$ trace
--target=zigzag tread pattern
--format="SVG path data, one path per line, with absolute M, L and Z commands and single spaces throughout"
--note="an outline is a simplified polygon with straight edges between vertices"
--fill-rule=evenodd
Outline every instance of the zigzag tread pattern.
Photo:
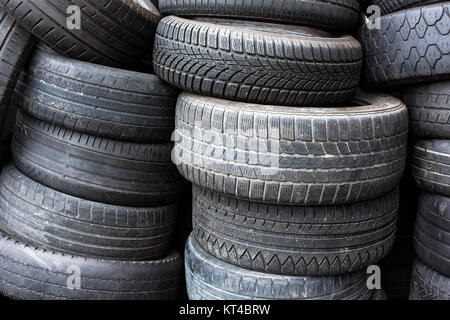
M 266 245 L 264 249 L 258 248 L 254 245 L 251 246 L 242 241 L 225 239 L 219 236 L 215 230 L 210 231 L 197 224 L 194 217 L 194 229 L 193 233 L 200 246 L 206 251 L 219 259 L 246 269 L 282 275 L 309 276 L 314 276 L 337 275 L 361 270 L 370 265 L 379 262 L 389 253 L 395 239 L 395 229 L 384 239 L 378 243 L 367 246 L 363 246 L 360 250 L 354 249 L 344 252 L 338 253 L 332 252 L 322 252 L 316 249 L 309 249 L 288 254 L 281 252 L 280 247 L 276 247 L 272 250 L 269 250 L 270 246 Z
M 337 276 L 316 277 L 308 278 L 262 273 L 244 269 L 221 261 L 205 252 L 191 235 L 188 241 L 185 256 L 185 263 L 189 298 L 202 299 L 212 298 L 217 299 L 342 299 L 367 299 L 370 294 L 365 285 L 365 277 L 363 273 L 349 273 Z

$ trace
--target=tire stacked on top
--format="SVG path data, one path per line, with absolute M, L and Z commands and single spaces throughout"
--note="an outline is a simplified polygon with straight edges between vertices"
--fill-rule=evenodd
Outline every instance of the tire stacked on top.
M 406 106 L 399 100 L 389 96 L 356 91 L 359 82 L 362 53 L 360 45 L 353 37 L 331 34 L 327 29 L 344 33 L 354 28 L 358 18 L 358 1 L 222 1 L 159 0 L 162 14 L 177 14 L 162 19 L 157 30 L 154 49 L 154 70 L 162 79 L 184 90 L 177 101 L 174 159 L 182 175 L 193 184 L 193 231 L 186 245 L 185 263 L 188 294 L 191 299 L 368 299 L 372 295 L 366 285 L 365 268 L 380 261 L 389 251 L 394 240 L 399 196 L 396 188 L 404 170 L 408 127 Z
M 412 272 L 410 299 L 450 299 L 450 246 L 449 235 L 450 229 L 448 205 L 450 204 L 450 97 L 450 53 L 449 49 L 450 19 L 450 1 L 405 0 L 391 1 L 377 0 L 372 3 L 379 5 L 383 14 L 381 18 L 381 29 L 372 29 L 362 26 L 360 37 L 365 53 L 366 62 L 364 67 L 366 80 L 371 86 L 392 87 L 400 92 L 401 98 L 408 106 L 410 118 L 410 130 L 414 139 L 410 152 L 411 174 L 418 187 L 422 190 L 419 200 L 414 236 L 414 245 L 418 258 L 414 264 Z
M 177 91 L 152 75 L 110 67 L 112 66 L 132 68 L 144 55 L 153 38 L 160 12 L 150 4 L 146 9 L 129 0 L 87 1 L 69 1 L 74 5 L 82 6 L 81 30 L 72 30 L 60 21 L 61 13 L 65 17 L 68 1 L 5 1 L 0 2 L 23 27 L 51 48 L 39 45 L 28 60 L 17 81 L 11 103 L 17 107 L 16 124 L 11 147 L 13 162 L 4 168 L 0 176 L 0 266 L 0 294 L 18 299 L 176 299 L 180 285 L 182 262 L 180 255 L 169 247 L 178 210 L 177 203 L 183 182 L 171 160 L 173 122 Z

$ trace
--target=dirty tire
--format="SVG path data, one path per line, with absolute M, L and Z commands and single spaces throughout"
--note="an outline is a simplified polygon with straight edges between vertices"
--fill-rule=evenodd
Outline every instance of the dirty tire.
M 30 178 L 53 189 L 78 197 L 94 201 L 117 205 L 138 207 L 155 206 L 170 204 L 177 200 L 178 194 L 182 187 L 182 181 L 175 167 L 171 162 L 172 143 L 158 144 L 146 144 L 125 142 L 92 136 L 63 128 L 47 122 L 31 117 L 18 109 L 15 130 L 11 147 L 13 160 L 17 168 Z
M 33 246 L 76 255 L 125 260 L 143 260 L 163 257 L 168 252 L 177 210 L 177 205 L 171 205 L 160 207 L 140 208 L 115 206 L 81 199 L 57 191 L 44 186 L 30 179 L 21 173 L 12 165 L 9 165 L 4 168 L 0 177 L 0 228 L 18 240 Z
M 14 103 L 28 113 L 37 118 L 77 131 L 103 137 L 128 141 L 147 142 L 170 142 L 174 126 L 175 105 L 178 91 L 162 81 L 154 75 L 141 73 L 101 66 L 79 61 L 53 54 L 44 50 L 36 50 L 21 75 L 15 90 Z
M 160 17 L 159 11 L 153 6 L 150 10 L 144 9 L 132 0 L 44 0 L 40 1 L 24 0 L 0 0 L 0 4 L 19 21 L 22 27 L 59 53 L 74 59 L 112 66 L 134 66 L 143 57 L 150 46 Z M 82 8 L 81 13 L 80 29 L 68 29 L 67 24 L 67 11 L 69 5 L 76 5 Z
M 370 300 L 375 300 L 384 301 L 388 300 L 388 298 L 386 294 L 385 290 L 381 289 L 375 289 L 374 291 L 373 289 L 372 295 Z
M 174 16 L 162 18 L 157 31 L 153 58 L 155 73 L 166 81 L 186 91 L 236 101 L 285 105 L 309 105 L 320 106 L 340 103 L 350 99 L 359 83 L 362 54 L 361 45 L 351 36 L 338 37 L 327 32 L 306 27 L 246 21 L 206 18 L 185 19 Z
M 450 2 L 444 2 L 410 9 L 386 15 L 381 17 L 381 29 L 374 29 L 370 30 L 364 25 L 360 32 L 360 40 L 363 45 L 364 57 L 364 75 L 369 84 L 376 84 L 384 86 L 390 86 L 416 82 L 446 79 L 450 78 L 450 48 L 447 41 L 450 36 Z
M 193 186 L 193 233 L 200 246 L 210 254 L 223 261 L 250 270 L 283 275 L 302 276 L 320 276 L 344 274 L 350 272 L 359 271 L 382 260 L 389 252 L 395 239 L 396 221 L 399 202 L 399 194 L 398 189 L 378 199 L 351 204 L 335 206 L 285 206 L 244 201 L 215 193 Z
M 338 276 L 316 277 L 306 277 L 284 276 L 257 272 L 240 268 L 222 261 L 210 255 L 202 249 L 192 235 L 188 239 L 185 252 L 185 264 L 187 289 L 190 300 L 321 300 L 369 300 L 371 295 L 366 285 L 366 278 L 364 273 L 350 273 Z
M 383 15 L 388 14 L 393 12 L 410 8 L 415 7 L 426 5 L 428 4 L 443 1 L 441 0 L 373 0 L 371 4 L 377 5 L 379 6 Z
M 0 294 L 14 299 L 27 300 L 57 300 L 61 299 L 100 300 L 177 300 L 182 271 L 182 260 L 179 254 L 173 250 L 164 259 L 138 262 L 94 259 L 62 254 L 58 252 L 39 249 L 23 244 L 0 233 Z M 75 276 L 80 275 L 80 289 L 73 290 L 69 285 L 78 285 Z
M 23 64 L 26 60 L 34 43 L 34 40 L 30 34 L 21 28 L 19 24 L 15 21 L 13 17 L 0 8 L 0 133 L 2 130 L 10 100 L 12 95 Z
M 425 262 L 431 268 L 448 277 L 450 276 L 450 198 L 428 193 L 422 193 L 420 196 L 414 234 L 414 242 L 415 250 L 420 260 Z
M 438 273 L 424 264 L 418 259 L 416 259 L 413 266 L 411 280 L 410 294 L 409 299 L 412 300 L 450 300 L 450 278 Z
M 408 108 L 410 119 L 410 131 L 414 136 L 425 138 L 450 139 L 450 81 L 441 81 L 439 82 L 432 82 L 413 86 L 403 90 L 401 95 L 402 99 Z
M 332 0 L 326 1 L 294 0 L 286 1 L 272 0 L 266 1 L 243 0 L 239 1 L 231 0 L 224 0 L 219 3 L 215 0 L 198 1 L 194 0 L 161 0 L 159 4 L 160 11 L 164 15 L 191 16 L 207 16 L 226 17 L 244 19 L 251 19 L 284 23 L 307 25 L 328 29 L 341 32 L 353 32 L 359 18 L 359 2 L 356 0 Z
M 247 200 L 281 204 L 312 205 L 337 204 L 372 199 L 395 189 L 404 171 L 406 152 L 408 117 L 406 108 L 402 102 L 390 96 L 365 93 L 359 93 L 355 99 L 366 106 L 342 108 L 299 108 L 246 104 L 182 93 L 177 102 L 174 158 L 180 172 L 187 180 L 206 189 Z
M 436 193 L 445 196 L 450 197 L 450 140 L 431 140 L 419 140 L 414 142 L 411 148 L 411 173 L 418 187 L 425 191 L 432 193 Z

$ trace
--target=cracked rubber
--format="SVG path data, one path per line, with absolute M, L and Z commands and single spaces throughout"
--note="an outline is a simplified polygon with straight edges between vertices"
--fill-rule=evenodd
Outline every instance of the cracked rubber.
M 450 198 L 428 193 L 422 193 L 420 196 L 414 234 L 414 242 L 415 250 L 420 260 L 424 262 L 433 269 L 448 277 L 450 276 Z
M 44 0 L 40 1 L 24 0 L 0 0 L 0 4 L 21 24 L 23 28 L 45 43 L 60 54 L 79 60 L 100 64 L 114 66 L 135 66 L 145 54 L 154 39 L 154 33 L 160 18 L 160 13 L 154 6 L 149 10 L 141 7 L 132 0 L 73 0 L 69 1 L 63 0 Z M 82 8 L 81 13 L 80 29 L 68 29 L 67 24 L 67 11 L 69 5 L 76 5 Z
M 174 129 L 175 106 L 178 90 L 168 85 L 154 75 L 111 68 L 79 61 L 53 54 L 44 50 L 36 50 L 21 75 L 16 87 L 13 101 L 19 107 L 36 118 L 73 130 L 98 136 L 126 141 L 149 142 L 169 142 Z
M 450 140 L 430 140 L 421 140 L 415 141 L 412 145 L 410 153 L 411 169 L 411 173 L 417 186 L 423 190 L 432 193 L 436 193 L 445 196 L 450 197 Z
M 438 81 L 412 86 L 402 91 L 401 98 L 407 106 L 410 118 L 410 132 L 417 137 L 427 138 L 450 139 L 450 81 Z
M 344 275 L 323 277 L 306 277 L 284 276 L 247 270 L 224 262 L 208 254 L 202 249 L 191 235 L 188 239 L 185 252 L 185 264 L 187 289 L 190 300 L 370 300 L 371 292 L 367 289 L 365 273 L 348 273 Z
M 286 1 L 274 0 L 223 0 L 219 1 L 215 0 L 161 0 L 159 3 L 159 9 L 163 15 L 192 16 L 210 16 L 236 18 L 243 19 L 250 19 L 283 23 L 307 25 L 328 29 L 344 33 L 353 31 L 359 18 L 359 2 L 356 0 L 322 0 L 318 1 L 304 0 L 290 0 Z
M 365 200 L 380 196 L 396 188 L 404 171 L 406 152 L 408 118 L 406 106 L 399 100 L 390 96 L 359 92 L 353 103 L 361 106 L 334 108 L 299 108 L 246 104 L 182 93 L 177 103 L 174 160 L 180 172 L 188 181 L 212 191 L 252 201 L 282 204 L 309 205 L 337 204 Z
M 201 247 L 210 254 L 223 261 L 247 269 L 262 272 L 298 276 L 323 276 L 343 274 L 361 270 L 382 260 L 389 252 L 395 239 L 396 223 L 399 201 L 398 189 L 380 198 L 352 204 L 333 206 L 286 206 L 244 201 L 215 193 L 193 186 L 193 234 Z
M 32 117 L 18 109 L 15 129 L 11 148 L 14 163 L 19 170 L 32 179 L 53 189 L 81 198 L 94 201 L 117 205 L 138 207 L 157 206 L 174 203 L 183 187 L 182 180 L 171 160 L 172 143 L 156 144 L 131 143 L 88 135 L 67 129 Z
M 68 195 L 49 188 L 30 179 L 18 171 L 11 163 L 4 168 L 0 177 L 0 228 L 18 240 L 33 246 L 71 254 L 109 259 L 130 260 L 143 260 L 163 257 L 168 251 L 174 228 L 177 206 L 171 205 L 160 207 L 139 208 L 115 206 L 86 200 Z
M 153 57 L 155 73 L 167 82 L 186 91 L 230 100 L 266 104 L 320 106 L 340 103 L 350 99 L 359 83 L 362 60 L 361 46 L 357 40 L 350 36 L 339 37 L 327 32 L 306 27 L 256 22 L 210 18 L 197 18 L 190 20 L 173 16 L 162 18 L 157 30 Z
M 22 300 L 58 300 L 62 299 L 75 300 L 176 300 L 178 296 L 183 266 L 181 256 L 173 250 L 164 259 L 138 262 L 134 261 L 103 260 L 67 255 L 53 251 L 38 249 L 10 238 L 0 233 L 0 293 L 10 298 Z M 78 274 L 80 278 L 80 289 L 76 288 Z
M 8 14 L 4 10 L 0 8 L 0 132 L 3 132 L 2 128 L 5 120 L 8 107 L 21 69 L 28 56 L 35 41 L 29 33 L 22 29 L 18 23 Z
M 420 260 L 416 259 L 413 266 L 412 271 L 410 293 L 409 300 L 450 300 L 450 278 L 438 273 L 421 262 Z
M 397 11 L 407 9 L 412 7 L 416 7 L 426 5 L 432 3 L 438 2 L 442 2 L 442 0 L 373 0 L 371 4 L 377 5 L 379 6 L 383 15 L 391 13 Z
M 450 78 L 450 47 L 447 42 L 450 35 L 450 2 L 444 2 L 405 10 L 386 15 L 381 17 L 381 29 L 375 29 L 369 30 L 365 24 L 361 29 L 359 39 L 363 45 L 364 57 L 363 72 L 368 83 L 384 86 L 392 86 L 409 83 L 446 79 Z

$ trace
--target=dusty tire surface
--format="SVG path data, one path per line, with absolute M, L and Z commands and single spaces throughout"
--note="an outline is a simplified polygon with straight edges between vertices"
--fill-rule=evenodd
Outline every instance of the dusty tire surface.
M 182 258 L 175 250 L 168 254 L 164 259 L 138 262 L 95 259 L 66 255 L 53 251 L 44 250 L 25 245 L 0 233 L 0 293 L 10 298 L 22 300 L 57 300 L 64 299 L 73 300 L 77 299 L 84 300 L 175 300 L 178 296 L 182 271 Z
M 0 228 L 16 239 L 33 246 L 76 255 L 124 260 L 143 260 L 163 257 L 169 249 L 178 208 L 175 204 L 159 207 L 139 208 L 115 206 L 86 200 L 68 195 L 49 188 L 30 179 L 18 171 L 11 163 L 4 168 L 0 176 Z
M 363 45 L 364 57 L 363 72 L 368 83 L 386 86 L 390 86 L 425 81 L 441 80 L 450 78 L 450 48 L 448 44 L 448 40 L 450 33 L 450 3 L 443 2 L 396 12 L 381 17 L 381 29 L 370 29 L 365 25 L 361 28 L 359 38 Z
M 13 17 L 6 13 L 4 9 L 0 8 L 0 132 L 2 132 L 3 124 L 4 123 L 7 111 L 20 71 L 28 56 L 35 42 L 31 35 L 27 32 L 15 21 Z
M 322 106 L 346 101 L 352 97 L 359 83 L 362 54 L 361 46 L 357 40 L 350 36 L 337 36 L 321 30 L 305 27 L 257 22 L 211 18 L 186 19 L 174 16 L 169 16 L 162 19 L 157 30 L 153 58 L 155 72 L 159 77 L 173 85 L 186 91 L 230 100 L 265 104 Z
M 404 171 L 406 152 L 408 117 L 406 108 L 402 102 L 390 96 L 360 93 L 355 99 L 364 106 L 335 108 L 296 108 L 239 103 L 182 93 L 177 102 L 174 159 L 182 176 L 191 182 L 206 189 L 247 200 L 283 204 L 308 205 L 349 203 L 377 197 L 395 189 Z
M 201 1 L 191 0 L 161 0 L 159 3 L 159 9 L 163 15 L 192 16 L 211 16 L 261 20 L 284 23 L 308 25 L 343 32 L 351 32 L 357 23 L 359 16 L 359 2 L 355 0 L 334 0 L 326 1 L 296 0 L 283 1 L 275 0 L 264 1 L 245 0 L 241 1 L 229 0 L 220 1 L 212 0 Z
M 407 105 L 410 117 L 410 130 L 413 135 L 418 137 L 425 138 L 450 139 L 450 81 L 437 81 L 413 86 L 404 90 L 401 94 L 402 101 Z
M 372 3 L 379 6 L 383 15 L 402 10 L 410 8 L 415 7 L 426 5 L 431 3 L 440 2 L 444 2 L 441 0 L 373 0 Z
M 424 264 L 418 259 L 416 259 L 413 266 L 411 280 L 409 300 L 450 300 L 450 278 L 438 273 Z
M 43 50 L 35 50 L 34 54 L 23 71 L 15 89 L 14 103 L 29 114 L 39 119 L 53 123 L 63 127 L 81 132 L 103 137 L 127 141 L 150 142 L 170 142 L 174 126 L 175 105 L 178 91 L 162 81 L 155 75 L 135 72 L 96 65 L 63 57 Z
M 371 293 L 366 287 L 366 278 L 364 273 L 351 273 L 339 276 L 317 277 L 306 277 L 284 276 L 257 272 L 244 269 L 224 262 L 206 253 L 197 243 L 192 234 L 186 243 L 185 258 L 186 282 L 189 299 L 194 300 L 321 300 L 370 300 Z
M 431 268 L 448 277 L 450 276 L 450 198 L 428 193 L 422 193 L 419 200 L 418 211 L 416 219 L 414 235 L 414 245 L 418 258 L 426 263 Z
M 450 140 L 436 140 L 430 139 L 428 140 L 418 140 L 413 143 L 410 151 L 411 165 L 410 171 L 417 186 L 423 190 L 432 193 L 436 193 L 445 196 L 450 197 Z
M 222 195 L 193 186 L 193 235 L 204 250 L 222 261 L 247 269 L 262 272 L 295 276 L 325 276 L 343 274 L 361 270 L 380 261 L 389 253 L 395 238 L 397 214 L 399 203 L 399 194 L 398 189 L 378 199 L 345 205 L 305 207 L 301 206 L 285 206 L 250 202 Z
M 160 17 L 159 12 L 153 5 L 150 10 L 142 8 L 132 0 L 45 0 L 41 1 L 23 0 L 1 0 L 0 4 L 19 22 L 23 28 L 45 43 L 60 54 L 79 60 L 113 66 L 134 66 L 145 54 L 153 40 L 153 36 Z M 83 9 L 80 12 L 80 28 L 69 29 L 67 25 L 67 10 L 71 4 Z
M 117 205 L 138 207 L 157 206 L 174 203 L 182 189 L 182 180 L 171 160 L 172 143 L 154 144 L 134 143 L 98 137 L 73 131 L 32 117 L 18 109 L 15 130 L 11 147 L 14 164 L 19 170 L 32 179 L 53 189 L 78 197 L 94 201 Z

